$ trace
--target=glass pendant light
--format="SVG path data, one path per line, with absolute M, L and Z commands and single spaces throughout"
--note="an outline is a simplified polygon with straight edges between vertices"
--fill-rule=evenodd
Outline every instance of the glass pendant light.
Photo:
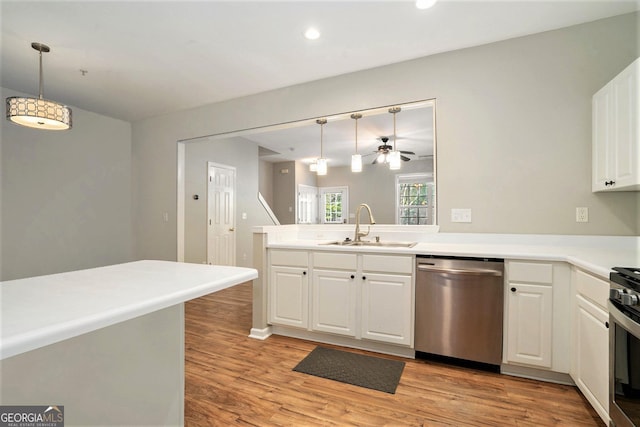
M 401 111 L 401 107 L 393 107 L 389 109 L 389 113 L 393 113 L 393 134 L 394 140 L 393 147 L 393 151 L 390 151 L 387 158 L 389 165 L 390 170 L 399 170 L 401 167 L 401 152 L 397 151 L 396 144 L 396 114 Z
M 309 164 L 309 170 L 312 172 L 317 172 L 317 161 L 313 161 L 313 162 Z
M 362 118 L 362 114 L 355 113 L 351 115 L 351 118 L 355 120 L 355 154 L 352 155 L 351 160 L 351 172 L 362 172 L 362 156 L 358 152 L 358 119 Z
M 6 118 L 11 121 L 17 124 L 28 127 L 47 130 L 66 130 L 72 128 L 72 112 L 70 108 L 66 106 L 43 98 L 43 86 L 42 53 L 51 51 L 49 47 L 41 43 L 33 42 L 30 46 L 39 52 L 39 98 L 19 97 L 10 97 L 6 98 Z
M 323 125 L 327 123 L 327 120 L 323 118 L 324 119 L 316 119 L 316 123 L 320 125 L 320 158 L 317 159 L 317 176 L 323 176 L 327 174 L 327 164 L 326 160 L 323 156 Z

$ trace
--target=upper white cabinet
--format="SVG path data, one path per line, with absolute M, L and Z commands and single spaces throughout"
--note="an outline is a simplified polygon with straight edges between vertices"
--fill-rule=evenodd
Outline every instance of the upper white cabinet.
M 592 191 L 635 191 L 640 190 L 640 107 L 640 57 L 630 65 L 594 95 L 592 102 Z

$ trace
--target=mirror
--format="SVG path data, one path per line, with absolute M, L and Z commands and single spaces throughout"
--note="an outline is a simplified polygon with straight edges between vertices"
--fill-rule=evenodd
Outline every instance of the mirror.
M 328 116 L 326 124 L 321 126 L 313 119 L 255 130 L 242 137 L 260 146 L 260 192 L 281 224 L 306 223 L 354 223 L 356 207 L 361 203 L 369 203 L 378 224 L 436 224 L 435 159 L 435 101 L 429 100 L 356 112 L 362 117 L 354 120 L 351 113 Z M 401 152 L 400 170 L 391 170 L 385 158 L 394 147 L 394 115 L 395 119 L 395 149 Z M 328 173 L 323 176 L 309 170 L 320 156 L 322 150 L 322 157 L 327 159 Z M 362 157 L 362 172 L 351 172 L 351 156 L 356 153 L 356 121 L 357 125 L 357 151 Z

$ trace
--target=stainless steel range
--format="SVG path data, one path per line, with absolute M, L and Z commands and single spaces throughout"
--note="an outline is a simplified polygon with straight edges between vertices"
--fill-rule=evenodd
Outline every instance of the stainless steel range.
M 609 301 L 610 323 L 610 367 L 609 410 L 612 426 L 621 427 L 640 427 L 640 268 L 616 268 L 610 275 L 610 297 Z

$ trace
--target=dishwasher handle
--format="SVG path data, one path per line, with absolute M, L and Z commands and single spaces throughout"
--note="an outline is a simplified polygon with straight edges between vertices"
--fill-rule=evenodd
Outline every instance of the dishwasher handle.
M 503 275 L 502 271 L 490 269 L 472 268 L 459 268 L 441 267 L 425 264 L 418 264 L 417 269 L 421 271 L 438 273 L 466 275 L 498 276 L 498 277 Z

